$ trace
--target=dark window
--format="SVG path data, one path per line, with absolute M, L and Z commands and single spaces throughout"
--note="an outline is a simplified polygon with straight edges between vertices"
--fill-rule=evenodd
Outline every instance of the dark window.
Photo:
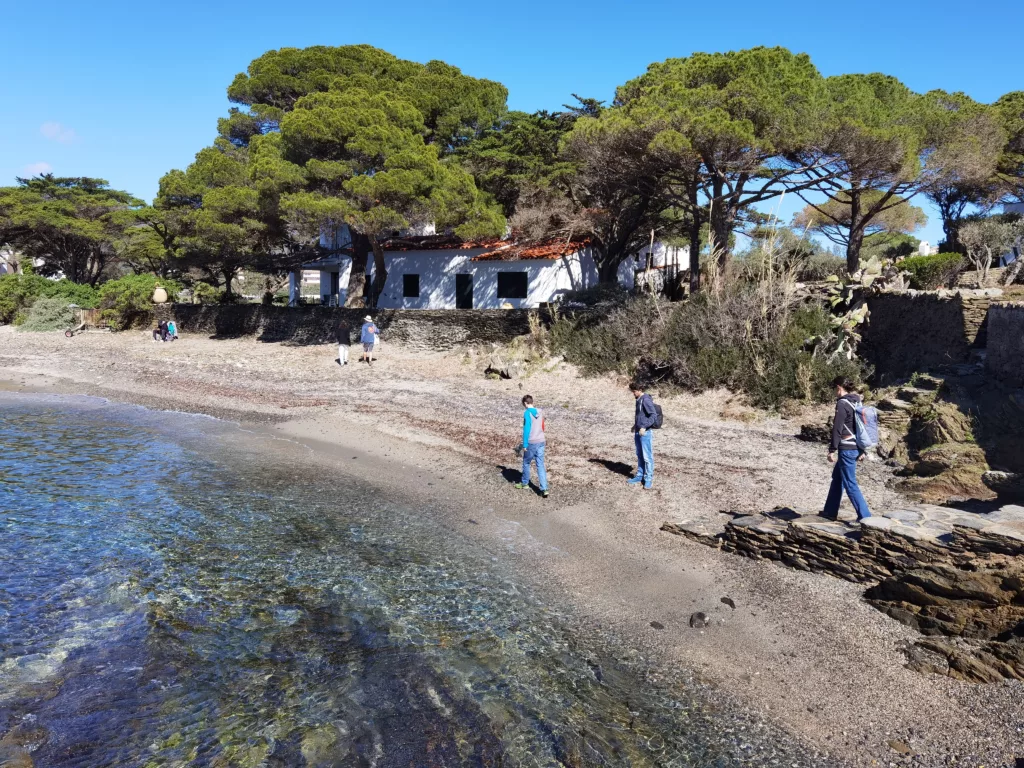
M 525 299 L 528 295 L 528 272 L 499 272 L 497 276 L 497 297 L 508 299 Z
M 405 274 L 403 277 L 403 298 L 419 298 L 420 294 L 419 280 L 420 276 L 419 274 Z

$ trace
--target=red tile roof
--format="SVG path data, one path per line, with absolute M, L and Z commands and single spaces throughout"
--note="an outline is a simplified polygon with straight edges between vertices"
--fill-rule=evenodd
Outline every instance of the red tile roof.
M 564 238 L 555 238 L 546 240 L 527 243 L 509 243 L 498 249 L 473 257 L 472 261 L 525 260 L 533 259 L 548 260 L 556 259 L 566 255 L 578 252 L 589 244 L 589 239 L 584 238 L 568 240 Z
M 387 251 L 408 251 L 458 249 L 491 248 L 495 247 L 504 242 L 499 238 L 489 238 L 474 240 L 464 240 L 454 235 L 430 235 L 428 236 L 396 237 L 382 242 L 382 247 Z

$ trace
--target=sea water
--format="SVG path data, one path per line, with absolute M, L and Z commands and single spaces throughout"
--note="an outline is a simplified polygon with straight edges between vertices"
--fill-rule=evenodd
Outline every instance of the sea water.
M 216 421 L 77 398 L 0 395 L 0 766 L 700 766 L 806 764 L 776 744 L 756 744 L 685 686 L 657 686 L 566 628 L 566 623 L 481 547 L 440 526 L 427 515 L 349 475 L 326 476 L 302 449 Z

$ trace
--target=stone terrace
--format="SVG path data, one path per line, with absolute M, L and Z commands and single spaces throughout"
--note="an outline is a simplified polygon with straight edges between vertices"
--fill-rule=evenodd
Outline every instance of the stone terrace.
M 725 551 L 775 562 L 800 570 L 818 572 L 870 586 L 864 596 L 876 608 L 927 636 L 906 651 L 911 668 L 978 682 L 991 682 L 1006 678 L 1024 680 L 1024 506 L 1008 505 L 984 514 L 928 505 L 916 505 L 887 512 L 859 523 L 828 519 L 782 507 L 763 514 L 723 513 L 720 527 L 686 521 L 666 522 L 661 529 Z

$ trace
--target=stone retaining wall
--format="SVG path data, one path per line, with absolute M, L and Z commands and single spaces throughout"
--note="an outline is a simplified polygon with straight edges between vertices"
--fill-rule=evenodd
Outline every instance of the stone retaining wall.
M 353 341 L 358 341 L 358 332 L 365 315 L 370 314 L 379 328 L 383 341 L 400 343 L 413 348 L 446 350 L 465 343 L 501 343 L 530 332 L 530 316 L 547 322 L 546 310 L 372 310 L 313 306 L 285 307 L 256 304 L 220 305 L 176 304 L 158 308 L 158 318 L 174 317 L 180 331 L 223 337 L 256 336 L 262 341 L 314 344 L 334 342 L 336 329 L 340 323 L 349 324 Z
M 908 377 L 915 372 L 932 370 L 941 366 L 968 362 L 973 349 L 985 347 L 987 342 L 987 316 L 990 305 L 1000 292 L 994 291 L 921 292 L 907 291 L 874 295 L 869 300 L 870 317 L 863 334 L 862 354 L 875 368 L 876 375 L 882 384 Z
M 1009 386 L 1024 388 L 1024 304 L 1001 303 L 992 305 L 989 311 L 987 352 L 986 357 L 986 370 Z

